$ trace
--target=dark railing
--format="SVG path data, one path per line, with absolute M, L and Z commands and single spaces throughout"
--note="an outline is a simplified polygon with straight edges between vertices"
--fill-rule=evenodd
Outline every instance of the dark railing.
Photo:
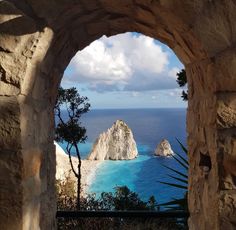
M 188 212 L 178 211 L 172 211 L 174 212 L 168 211 L 57 211 L 56 217 L 59 218 L 66 218 L 75 219 L 82 218 L 107 217 L 132 218 L 188 218 L 189 214 Z

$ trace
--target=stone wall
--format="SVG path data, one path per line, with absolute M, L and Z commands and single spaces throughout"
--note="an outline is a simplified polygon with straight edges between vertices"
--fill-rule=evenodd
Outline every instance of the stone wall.
M 25 1 L 11 0 L 1 0 L 0 5 L 0 149 L 0 229 L 55 229 L 55 152 L 53 142 L 53 105 L 64 70 L 75 53 L 103 35 L 109 36 L 129 31 L 136 31 L 152 37 L 168 45 L 185 65 L 187 71 L 189 86 L 189 100 L 187 124 L 188 134 L 188 144 L 190 161 L 189 180 L 189 201 L 190 215 L 189 223 L 190 229 L 235 229 L 236 204 L 235 179 L 224 162 L 233 162 L 232 158 L 236 157 L 236 139 L 235 135 L 236 117 L 236 60 L 235 53 L 236 29 L 235 25 L 236 17 L 236 4 L 234 0 L 194 0 L 190 1 L 182 0 L 59 0 L 29 0 Z M 210 171 L 205 173 L 199 165 L 201 155 L 210 157 L 211 163 Z

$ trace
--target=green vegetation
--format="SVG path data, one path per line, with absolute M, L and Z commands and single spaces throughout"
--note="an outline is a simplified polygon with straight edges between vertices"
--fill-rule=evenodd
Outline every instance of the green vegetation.
M 183 87 L 187 85 L 187 77 L 185 69 L 182 69 L 181 71 L 177 73 L 177 80 L 176 80 L 179 86 L 182 87 Z M 181 96 L 184 101 L 187 101 L 188 99 L 188 90 L 187 93 L 184 89 L 182 92 L 182 96 Z
M 137 193 L 133 192 L 126 186 L 118 186 L 114 188 L 114 193 L 110 192 L 105 192 L 101 193 L 100 197 L 96 198 L 95 194 L 90 194 L 85 198 L 81 198 L 81 210 L 150 210 L 154 210 L 158 211 L 159 207 L 156 201 L 154 196 L 150 197 L 147 202 L 141 200 Z M 76 200 L 75 186 L 74 182 L 70 177 L 66 177 L 64 181 L 58 180 L 56 184 L 57 191 L 58 209 L 61 210 L 75 210 L 75 205 L 68 205 L 68 200 Z
M 58 218 L 58 224 L 57 222 L 58 229 L 69 230 L 75 229 L 88 230 L 119 230 L 117 229 L 128 230 L 144 229 L 153 230 L 159 229 L 166 230 L 179 230 L 183 229 L 183 226 L 177 222 L 174 218 L 166 220 L 165 219 L 149 218 L 83 218 L 75 220 L 67 220 L 63 218 Z M 159 206 L 153 196 L 150 197 L 148 201 L 142 201 L 136 193 L 131 191 L 127 186 L 123 186 L 121 187 L 116 187 L 114 193 L 108 192 L 103 192 L 99 198 L 96 198 L 95 194 L 91 195 L 81 199 L 80 209 L 83 210 L 143 210 L 157 211 L 159 210 Z M 58 210 L 76 210 L 77 207 L 76 202 L 76 194 L 74 189 L 73 180 L 72 182 L 69 177 L 64 181 L 57 181 Z
M 166 168 L 173 174 L 167 175 L 171 178 L 175 180 L 175 182 L 171 183 L 167 182 L 159 181 L 160 183 L 164 184 L 180 189 L 184 191 L 184 197 L 179 199 L 174 198 L 173 197 L 171 201 L 164 203 L 160 204 L 161 207 L 163 207 L 168 210 L 175 211 L 184 211 L 188 212 L 188 199 L 187 201 L 188 193 L 188 172 L 189 164 L 187 159 L 188 157 L 188 152 L 187 150 L 181 142 L 177 139 L 177 140 L 180 145 L 183 152 L 183 154 L 180 154 L 175 152 L 176 156 L 173 156 L 173 157 L 177 163 L 181 166 L 182 170 L 177 170 L 173 168 L 171 168 L 165 165 L 162 166 Z M 187 229 L 187 219 L 182 220 Z
M 80 209 L 81 177 L 81 159 L 78 144 L 83 142 L 87 139 L 86 133 L 86 129 L 81 124 L 80 119 L 81 115 L 88 112 L 90 108 L 90 104 L 88 102 L 88 98 L 80 95 L 74 87 L 69 89 L 64 89 L 60 87 L 58 91 L 58 95 L 55 107 L 55 114 L 58 119 L 58 123 L 55 130 L 55 140 L 59 142 L 66 142 L 67 144 L 66 150 L 69 156 L 71 167 L 73 172 L 77 179 L 77 209 Z M 71 158 L 71 154 L 73 148 L 77 156 L 78 160 L 77 171 L 73 164 Z M 63 116 L 62 111 L 65 110 L 68 116 Z

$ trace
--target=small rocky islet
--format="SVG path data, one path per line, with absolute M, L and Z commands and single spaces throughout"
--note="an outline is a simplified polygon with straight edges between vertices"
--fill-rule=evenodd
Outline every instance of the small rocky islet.
M 163 139 L 157 146 L 155 150 L 155 154 L 154 154 L 155 156 L 170 157 L 174 155 L 174 153 L 168 140 L 164 139 Z

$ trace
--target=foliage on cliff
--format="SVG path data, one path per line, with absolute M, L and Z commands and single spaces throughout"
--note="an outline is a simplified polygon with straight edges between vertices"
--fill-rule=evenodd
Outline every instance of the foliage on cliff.
M 187 84 L 187 77 L 185 69 L 182 69 L 181 71 L 177 73 L 177 80 L 176 80 L 179 86 L 182 87 L 186 86 Z M 182 92 L 182 96 L 181 96 L 184 101 L 187 101 L 188 99 L 188 91 L 183 90 Z

